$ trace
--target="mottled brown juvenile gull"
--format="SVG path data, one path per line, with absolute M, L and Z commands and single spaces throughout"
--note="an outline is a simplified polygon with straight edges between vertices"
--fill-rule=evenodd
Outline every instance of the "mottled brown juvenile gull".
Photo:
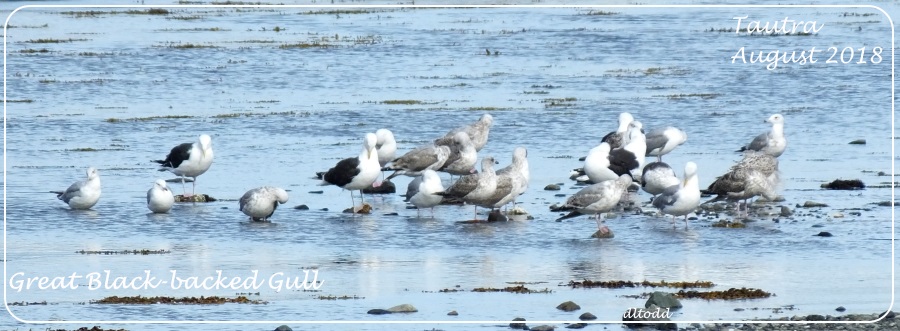
M 418 176 L 425 170 L 436 170 L 443 166 L 447 160 L 450 154 L 450 149 L 448 146 L 426 145 L 417 148 L 391 161 L 387 169 L 396 171 L 386 178 L 389 180 L 399 175 Z
M 783 154 L 786 147 L 786 140 L 784 134 L 784 117 L 780 114 L 773 114 L 765 122 L 773 124 L 770 131 L 763 133 L 754 138 L 747 146 L 742 147 L 739 151 L 743 152 L 748 150 L 755 151 L 759 151 L 774 157 L 778 157 Z
M 87 179 L 73 183 L 64 191 L 50 191 L 57 194 L 57 198 L 68 204 L 70 208 L 78 210 L 91 208 L 98 202 L 101 195 L 101 184 L 99 174 L 97 169 L 93 167 L 89 167 L 86 171 Z
M 289 198 L 287 192 L 283 189 L 276 187 L 266 186 L 249 190 L 239 199 L 239 209 L 253 221 L 268 221 L 273 214 L 279 204 L 283 204 L 287 202 Z
M 670 127 L 659 128 L 650 132 L 645 135 L 646 143 L 646 156 L 657 156 L 657 161 L 662 163 L 661 156 L 667 154 L 686 141 L 687 137 L 686 133 L 680 129 L 669 126 Z
M 570 213 L 557 219 L 558 221 L 583 215 L 594 215 L 599 230 L 605 234 L 610 230 L 602 225 L 602 214 L 611 210 L 617 205 L 627 188 L 632 182 L 631 176 L 623 175 L 614 180 L 609 180 L 588 186 L 568 198 L 562 208 L 575 208 Z
M 378 155 L 375 149 L 377 138 L 375 134 L 371 133 L 367 133 L 364 140 L 364 147 L 357 158 L 347 158 L 340 161 L 323 175 L 323 181 L 318 185 L 335 185 L 351 192 L 351 200 L 355 208 L 355 202 L 352 191 L 355 190 L 360 190 L 361 199 L 364 204 L 364 200 L 362 190 L 372 186 L 377 179 L 381 168 L 378 162 Z
M 477 160 L 477 151 L 466 133 L 462 132 L 457 132 L 454 136 L 454 141 L 449 147 L 450 153 L 444 165 L 437 170 L 446 172 L 452 175 L 467 175 L 477 172 L 474 167 Z
M 167 213 L 172 207 L 174 203 L 174 196 L 167 186 L 165 181 L 161 179 L 157 179 L 154 184 L 154 185 L 147 193 L 147 207 L 154 213 Z
M 693 162 L 689 162 L 685 164 L 684 175 L 684 181 L 683 185 L 673 185 L 668 188 L 658 196 L 654 198 L 652 203 L 654 207 L 658 208 L 662 213 L 672 215 L 672 224 L 674 225 L 674 220 L 676 216 L 684 216 L 685 226 L 687 228 L 688 222 L 687 215 L 694 211 L 700 203 L 700 197 L 699 182 L 697 174 L 697 165 Z
M 736 210 L 739 217 L 741 214 L 739 200 L 745 201 L 761 195 L 772 201 L 776 198 L 776 192 L 780 179 L 777 160 L 774 156 L 761 152 L 747 151 L 742 160 L 730 168 L 728 172 L 717 178 L 703 193 L 718 195 L 705 203 L 709 203 L 724 200 L 737 203 Z M 749 216 L 749 210 L 747 210 L 746 216 Z
M 506 176 L 511 178 L 511 195 L 504 197 L 510 199 L 506 201 L 500 200 L 495 204 L 500 204 L 495 208 L 497 208 L 511 201 L 515 202 L 516 198 L 527 190 L 530 179 L 530 171 L 527 159 L 527 150 L 523 147 L 517 147 L 514 150 L 511 164 L 501 169 L 496 172 L 498 176 Z M 498 191 L 500 190 L 499 186 L 502 185 L 498 179 Z
M 447 133 L 445 136 L 434 141 L 435 145 L 442 145 L 449 146 L 453 141 L 455 134 L 459 132 L 464 132 L 468 135 L 474 146 L 476 151 L 480 151 L 487 142 L 491 127 L 493 122 L 493 117 L 489 114 L 483 114 L 479 120 L 471 124 L 454 129 Z
M 198 141 L 193 143 L 185 143 L 175 146 L 166 157 L 164 160 L 153 160 L 162 166 L 158 171 L 169 171 L 182 178 L 183 189 L 185 197 L 192 196 L 195 192 L 196 178 L 206 172 L 210 167 L 213 161 L 214 155 L 211 144 L 211 136 L 204 134 L 199 136 Z M 185 177 L 192 177 L 192 195 L 187 195 L 185 186 Z
M 497 188 L 497 176 L 493 168 L 495 161 L 493 157 L 488 156 L 483 158 L 481 164 L 483 169 L 480 173 L 463 176 L 455 182 L 443 192 L 437 192 L 438 195 L 456 197 L 469 204 L 475 205 L 475 219 L 477 222 L 477 207 L 492 208 L 493 196 Z
M 629 125 L 634 119 L 632 115 L 628 112 L 620 113 L 618 120 L 618 127 L 616 131 L 613 131 L 605 135 L 601 140 L 601 142 L 605 142 L 609 144 L 612 149 L 618 148 L 624 146 L 628 142 L 628 138 L 626 134 Z

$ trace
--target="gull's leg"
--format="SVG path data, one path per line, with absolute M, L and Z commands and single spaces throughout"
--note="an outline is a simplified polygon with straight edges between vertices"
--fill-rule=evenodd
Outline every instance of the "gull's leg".
M 182 174 L 181 179 L 181 180 L 183 187 L 183 196 L 187 196 L 186 192 L 185 179 L 185 178 Z
M 196 177 L 193 177 L 192 186 L 192 194 L 191 196 L 195 195 L 196 179 Z

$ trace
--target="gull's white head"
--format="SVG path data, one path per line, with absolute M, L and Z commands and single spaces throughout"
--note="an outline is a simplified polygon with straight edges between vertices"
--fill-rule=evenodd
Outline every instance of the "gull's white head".
M 211 148 L 211 138 L 208 134 L 203 134 L 199 136 L 199 142 L 202 150 L 206 151 L 207 150 Z
M 619 114 L 619 128 L 618 132 L 625 132 L 630 123 L 634 121 L 634 120 L 633 116 L 629 113 L 628 112 L 624 112 Z
M 279 188 L 275 187 L 277 188 L 272 188 L 272 192 L 275 196 L 277 201 L 282 204 L 286 203 L 289 199 L 288 194 L 284 189 Z
M 493 121 L 493 117 L 489 114 L 483 114 L 479 120 L 479 121 L 490 127 L 491 126 L 492 126 Z
M 376 147 L 379 148 L 383 145 L 391 142 L 395 142 L 395 139 L 391 131 L 387 129 L 378 129 L 375 134 L 377 139 L 376 142 Z
M 86 176 L 87 174 L 88 179 L 92 179 L 97 178 L 99 177 L 99 173 L 97 169 L 93 167 L 89 167 L 86 171 Z
M 158 179 L 154 182 L 154 186 L 164 191 L 168 191 L 168 188 L 166 182 L 162 179 Z
M 377 138 L 375 134 L 373 133 L 367 133 L 365 137 L 364 144 L 367 154 L 369 158 L 372 158 L 373 154 L 375 151 L 376 146 L 377 142 Z
M 784 122 L 784 117 L 780 114 L 773 114 L 775 115 L 771 115 L 765 122 L 776 124 L 780 123 L 783 124 Z

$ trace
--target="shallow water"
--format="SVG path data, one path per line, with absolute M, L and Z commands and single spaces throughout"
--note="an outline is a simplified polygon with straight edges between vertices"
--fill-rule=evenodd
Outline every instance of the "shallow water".
M 890 24 L 873 9 L 811 8 L 615 8 L 612 15 L 596 15 L 585 8 L 379 8 L 322 15 L 319 8 L 178 8 L 165 15 L 128 14 L 125 8 L 31 8 L 18 11 L 9 21 L 7 52 L 7 99 L 6 172 L 7 275 L 62 277 L 109 270 L 113 277 L 150 274 L 169 281 L 171 269 L 183 276 L 249 277 L 255 269 L 260 280 L 318 270 L 319 292 L 288 290 L 266 283 L 253 290 L 172 289 L 171 283 L 143 290 L 88 289 L 85 280 L 77 290 L 7 290 L 7 302 L 46 302 L 50 305 L 10 306 L 11 313 L 24 320 L 439 321 L 573 320 L 587 310 L 603 320 L 618 321 L 626 308 L 642 306 L 645 300 L 626 297 L 654 289 L 569 289 L 569 280 L 712 281 L 718 290 L 744 286 L 775 293 L 771 298 L 728 302 L 686 299 L 673 320 L 730 320 L 834 313 L 842 305 L 852 314 L 886 310 L 891 300 L 891 208 L 872 204 L 892 199 L 891 178 L 876 172 L 892 173 Z M 769 127 L 762 121 L 773 113 L 785 114 L 788 149 L 780 159 L 785 203 L 796 215 L 786 218 L 757 217 L 744 229 L 712 228 L 715 217 L 702 216 L 685 229 L 659 217 L 625 213 L 607 222 L 616 238 L 590 239 L 595 223 L 583 217 L 559 223 L 548 207 L 579 189 L 567 177 L 579 158 L 615 127 L 616 116 L 629 111 L 649 129 L 670 124 L 685 129 L 689 141 L 664 158 L 679 174 L 686 161 L 698 162 L 701 186 L 706 186 L 741 156 L 732 151 Z M 349 192 L 318 186 L 312 175 L 358 153 L 364 133 L 390 127 L 403 153 L 487 112 L 495 117 L 490 140 L 479 156 L 494 155 L 505 167 L 515 146 L 527 146 L 532 176 L 529 191 L 517 200 L 535 218 L 499 224 L 462 225 L 455 222 L 472 218 L 472 207 L 442 206 L 417 218 L 397 194 L 365 198 L 376 207 L 372 215 L 354 216 L 338 212 L 350 206 Z M 197 190 L 223 200 L 204 204 L 178 204 L 168 215 L 149 215 L 143 197 L 156 178 L 173 178 L 148 161 L 161 158 L 176 144 L 193 141 L 201 133 L 211 134 L 216 157 L 211 169 L 197 180 Z M 736 50 L 803 49 L 865 48 L 871 63 L 873 47 L 882 47 L 882 63 L 824 64 L 831 52 L 821 52 L 818 64 L 781 64 L 771 72 L 762 64 L 730 63 Z M 137 306 L 82 304 L 112 295 L 233 296 L 248 291 L 267 305 Z M 768 20 L 815 20 L 825 27 L 815 36 L 754 36 L 704 30 L 735 27 L 734 15 Z M 250 223 L 237 209 L 237 199 L 249 188 L 273 184 L 290 190 L 291 200 L 275 213 L 272 224 Z M 100 168 L 104 196 L 91 211 L 72 211 L 48 193 L 81 179 L 87 166 Z M 551 294 L 472 293 L 473 287 L 507 287 L 509 282 L 535 282 L 526 287 Z M 859 178 L 871 187 L 861 191 L 825 191 L 818 186 L 837 178 Z M 410 303 L 420 310 L 412 315 L 365 315 L 366 310 Z M 170 250 L 162 255 L 81 255 L 75 250 Z M 308 329 L 386 329 L 398 325 L 370 324 L 345 326 L 314 324 Z M 439 329 L 495 328 L 506 323 L 438 324 Z M 567 314 L 553 308 L 571 299 L 583 309 Z M 171 325 L 126 325 L 131 329 L 180 329 Z M 828 203 L 827 208 L 794 208 L 808 200 Z M 359 296 L 350 300 L 319 300 L 319 296 Z M 561 192 L 541 190 L 551 183 L 563 183 Z M 789 306 L 797 308 L 778 313 L 762 308 Z M 410 178 L 395 180 L 401 194 Z M 867 139 L 867 145 L 847 145 L 853 139 Z M 242 327 L 274 329 L 275 323 Z M 200 329 L 220 329 L 222 325 L 194 325 Z M 829 238 L 813 236 L 822 230 L 836 235 Z M 21 3 L 3 3 L 5 13 Z M 437 293 L 456 286 L 464 292 Z M 65 42 L 38 43 L 41 38 Z M 311 210 L 292 209 L 303 203 Z

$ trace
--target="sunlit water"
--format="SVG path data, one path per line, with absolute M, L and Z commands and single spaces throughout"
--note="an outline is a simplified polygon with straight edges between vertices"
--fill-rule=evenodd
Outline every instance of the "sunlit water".
M 477 9 L 375 8 L 357 12 L 313 13 L 327 8 L 170 8 L 168 15 L 127 14 L 128 8 L 31 8 L 18 11 L 9 21 L 7 49 L 6 185 L 7 275 L 62 277 L 108 271 L 114 277 L 150 274 L 168 282 L 172 275 L 246 277 L 257 274 L 261 286 L 251 290 L 172 289 L 172 283 L 141 290 L 90 289 L 83 278 L 76 290 L 7 290 L 7 302 L 45 302 L 49 305 L 11 306 L 16 317 L 27 320 L 439 321 L 574 320 L 586 310 L 607 321 L 620 320 L 625 308 L 643 306 L 644 300 L 628 297 L 654 289 L 570 289 L 569 280 L 712 281 L 720 291 L 733 287 L 760 288 L 776 295 L 766 299 L 735 301 L 685 300 L 673 320 L 733 320 L 834 313 L 842 305 L 852 314 L 887 310 L 891 297 L 891 209 L 874 203 L 891 200 L 891 169 L 890 23 L 874 9 L 818 8 L 612 8 L 481 8 Z M 685 229 L 660 217 L 626 213 L 607 221 L 616 238 L 590 239 L 596 225 L 585 217 L 559 223 L 548 207 L 580 189 L 567 178 L 576 161 L 616 126 L 615 120 L 622 111 L 629 111 L 649 129 L 672 124 L 688 132 L 688 142 L 663 158 L 681 174 L 684 162 L 696 161 L 704 188 L 741 156 L 732 151 L 769 127 L 763 120 L 773 113 L 785 114 L 788 149 L 780 159 L 785 202 L 796 214 L 792 217 L 757 217 L 744 229 L 712 228 L 715 217 L 701 217 Z M 365 196 L 375 213 L 356 217 L 339 212 L 351 204 L 348 192 L 321 186 L 311 176 L 360 151 L 363 134 L 387 127 L 396 134 L 401 154 L 487 112 L 495 116 L 489 142 L 479 156 L 494 155 L 505 167 L 515 146 L 527 146 L 531 172 L 530 189 L 518 200 L 534 219 L 479 225 L 456 224 L 473 216 L 471 206 L 441 206 L 419 218 L 397 195 Z M 173 178 L 148 161 L 162 158 L 176 144 L 194 141 L 201 132 L 212 135 L 216 158 L 211 169 L 197 180 L 197 190 L 222 200 L 204 204 L 179 204 L 167 215 L 148 215 L 144 195 L 156 178 Z M 110 296 L 236 296 L 240 291 L 269 304 L 123 306 L 85 303 Z M 278 185 L 290 190 L 291 200 L 276 212 L 270 224 L 249 223 L 235 201 L 249 188 Z M 814 36 L 758 36 L 706 30 L 735 28 L 735 15 L 760 20 L 814 20 L 824 27 Z M 87 166 L 99 168 L 104 188 L 100 203 L 89 211 L 71 211 L 47 191 L 60 190 L 81 179 Z M 749 51 L 821 49 L 816 64 L 779 64 L 776 70 L 730 60 L 742 46 Z M 313 269 L 323 283 L 317 292 L 278 288 L 277 279 L 300 277 Z M 873 187 L 860 191 L 826 191 L 818 186 L 838 178 L 858 178 Z M 510 282 L 525 282 L 540 294 L 472 293 L 473 287 L 508 287 Z M 436 325 L 315 325 L 306 329 L 420 329 Z M 169 250 L 163 255 L 81 255 L 76 250 Z M 415 314 L 374 316 L 365 311 L 410 303 L 420 310 Z M 855 49 L 853 63 L 826 64 L 830 47 Z M 502 323 L 437 325 L 441 329 L 498 328 Z M 568 299 L 580 304 L 581 311 L 566 313 L 553 308 Z M 176 325 L 129 325 L 133 329 L 183 329 Z M 827 208 L 794 208 L 808 200 L 828 203 Z M 345 296 L 358 299 L 320 301 L 319 296 Z M 551 183 L 563 183 L 561 191 L 543 191 Z M 780 313 L 764 308 L 788 306 L 797 308 Z M 194 329 L 221 329 L 223 325 L 193 325 Z M 395 180 L 401 194 L 410 178 Z M 7 13 L 21 3 L 6 3 L 1 6 Z M 274 323 L 241 328 L 273 329 Z M 866 139 L 867 145 L 847 145 L 854 139 Z M 832 232 L 831 238 L 813 236 L 821 231 Z M 311 210 L 292 209 L 303 203 Z

